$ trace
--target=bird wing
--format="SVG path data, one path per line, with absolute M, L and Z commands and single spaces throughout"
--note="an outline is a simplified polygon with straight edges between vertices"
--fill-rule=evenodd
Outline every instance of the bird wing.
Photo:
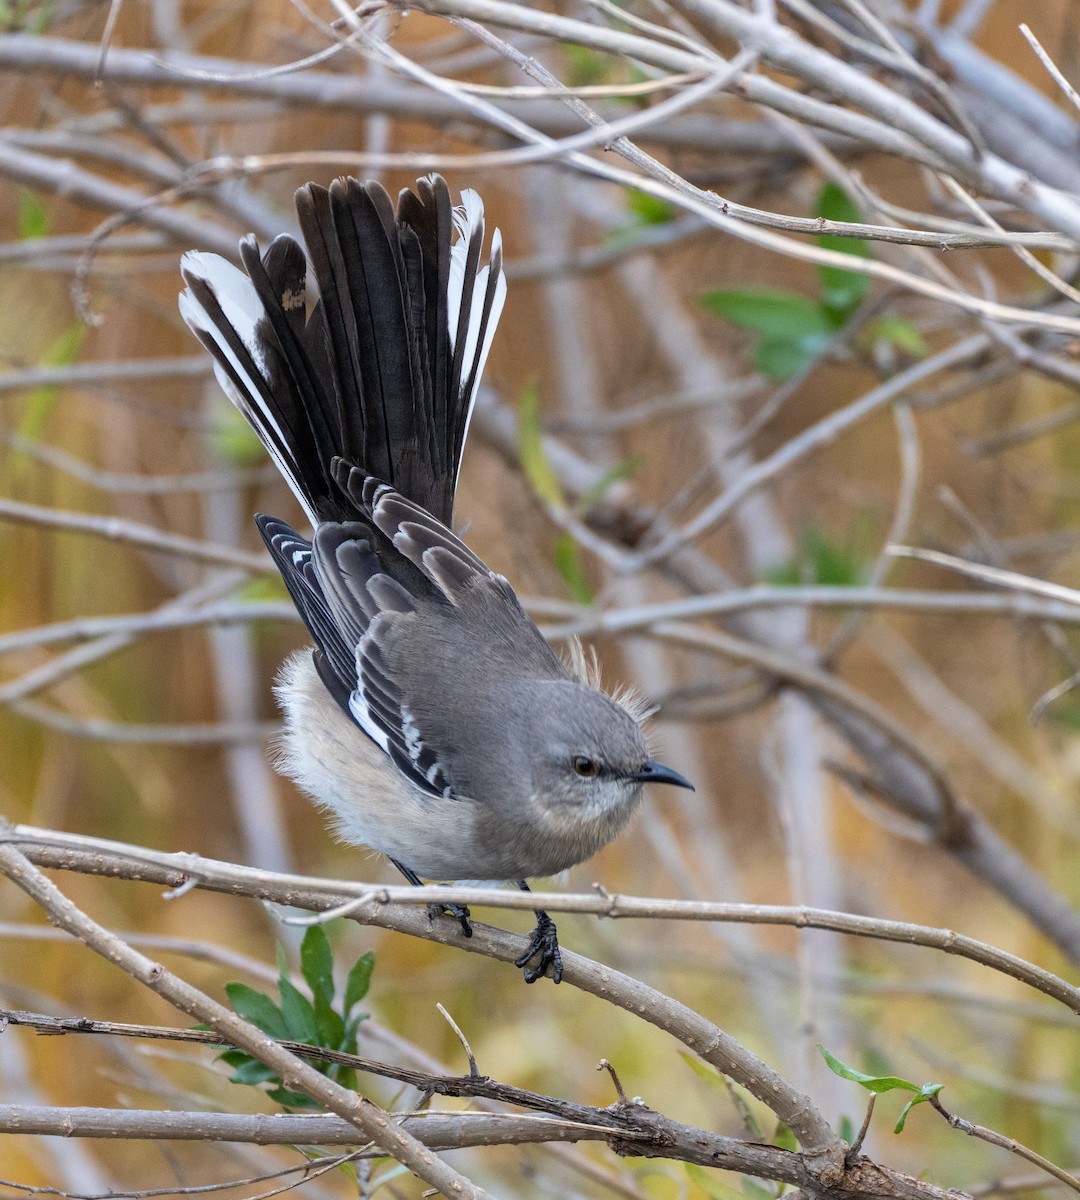
M 348 688 L 348 712 L 361 729 L 379 745 L 408 779 L 435 796 L 454 796 L 457 721 L 447 718 L 447 710 L 458 711 L 465 722 L 480 677 L 497 657 L 512 661 L 515 674 L 565 679 L 568 673 L 520 605 L 507 580 L 491 570 L 443 524 L 389 486 L 340 460 L 334 461 L 334 476 L 364 517 L 360 521 L 320 524 L 311 547 L 311 568 L 322 605 L 308 605 L 315 619 L 308 624 L 343 689 Z M 353 651 L 348 671 L 343 671 L 339 643 Z M 328 616 L 335 636 L 325 635 Z

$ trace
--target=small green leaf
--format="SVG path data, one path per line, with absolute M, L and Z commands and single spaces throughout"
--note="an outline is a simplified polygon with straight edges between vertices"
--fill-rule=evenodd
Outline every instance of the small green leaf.
M 681 1051 L 680 1056 L 700 1080 L 712 1090 L 722 1095 L 733 1103 L 743 1123 L 752 1133 L 755 1140 L 765 1142 L 759 1122 L 740 1091 L 728 1078 L 709 1065 L 702 1062 L 696 1057 Z
M 367 1197 L 373 1197 L 384 1185 L 409 1174 L 411 1169 L 399 1163 L 386 1170 L 371 1182 L 366 1193 Z M 356 1176 L 355 1166 L 351 1164 L 343 1164 L 349 1167 L 353 1177 Z
M 301 969 L 303 976 L 317 1000 L 321 994 L 329 1005 L 334 995 L 333 964 L 333 954 L 323 925 L 315 924 L 307 928 L 301 946 Z
M 566 83 L 570 87 L 582 87 L 605 82 L 613 64 L 611 58 L 579 44 L 567 43 L 562 47 L 567 59 Z
M 329 1000 L 321 991 L 315 992 L 314 1005 L 314 1012 L 317 1034 L 317 1044 L 332 1049 L 341 1049 L 346 1037 L 345 1022 L 341 1014 L 333 1008 Z
M 920 1087 L 912 1082 L 896 1076 L 871 1076 L 858 1071 L 846 1065 L 836 1058 L 823 1046 L 819 1044 L 818 1048 L 830 1070 L 840 1077 L 859 1084 L 867 1090 L 878 1094 L 882 1094 L 893 1090 L 904 1090 L 915 1093 L 920 1093 Z
M 905 1127 L 908 1114 L 915 1105 L 922 1102 L 922 1097 L 915 1097 L 905 1104 L 894 1127 L 894 1134 L 898 1134 L 902 1133 Z
M 823 290 L 823 302 L 834 316 L 837 325 L 842 325 L 863 300 L 871 285 L 871 277 L 862 273 L 831 266 L 819 265 L 818 270 Z M 861 214 L 849 196 L 835 183 L 827 182 L 818 195 L 815 214 L 823 219 L 843 223 L 860 223 Z M 871 258 L 870 246 L 865 240 L 826 234 L 817 238 L 818 245 L 826 249 L 862 258 Z
M 341 1048 L 348 1053 L 357 1053 L 357 1033 L 360 1025 L 369 1018 L 370 1014 L 366 1012 L 359 1012 L 350 1016 L 346 1022 L 345 1035 Z
M 833 318 L 834 328 L 839 328 L 846 324 L 848 320 L 864 299 L 871 286 L 871 279 L 869 275 L 848 271 L 832 266 L 820 264 L 818 269 L 822 282 L 822 303 Z M 822 238 L 818 240 L 824 242 L 830 239 Z M 837 241 L 842 241 L 847 239 L 831 239 Z M 830 245 L 830 249 L 838 248 Z
M 845 1142 L 850 1146 L 855 1136 L 856 1132 L 852 1118 L 846 1115 L 842 1115 L 839 1119 L 837 1126 L 837 1133 L 841 1140 Z
M 886 315 L 878 318 L 870 324 L 865 334 L 871 343 L 885 342 L 913 357 L 920 358 L 927 356 L 928 349 L 917 327 L 909 321 L 899 317 Z
M 234 1083 L 249 1086 L 255 1086 L 279 1078 L 274 1070 L 254 1058 L 248 1057 L 247 1061 L 239 1066 L 230 1077 L 230 1081 Z
M 222 461 L 233 466 L 253 466 L 265 461 L 266 453 L 257 435 L 239 411 L 230 403 L 223 399 L 215 406 L 209 440 L 213 452 Z
M 310 1001 L 288 980 L 283 978 L 279 983 L 281 998 L 281 1009 L 288 1032 L 287 1037 L 292 1040 L 318 1045 L 318 1032 L 314 1009 Z
M 729 1086 L 724 1076 L 711 1066 L 703 1062 L 695 1056 L 683 1051 L 678 1051 L 679 1055 L 696 1076 L 713 1091 L 725 1095 L 729 1095 Z
M 30 393 L 16 430 L 24 438 L 35 441 L 41 438 L 47 421 L 60 394 L 61 387 L 48 385 L 36 389 Z M 42 359 L 42 366 L 58 367 L 67 366 L 76 361 L 88 328 L 82 322 L 76 322 L 65 330 L 53 343 Z
M 282 1012 L 270 997 L 243 983 L 233 982 L 225 984 L 225 992 L 235 1012 L 255 1025 L 266 1034 L 279 1040 L 288 1038 L 287 1026 Z
M 768 339 L 781 340 L 793 340 L 814 335 L 827 336 L 834 328 L 818 303 L 795 293 L 773 289 L 723 289 L 702 294 L 699 302 L 707 309 L 739 326 L 761 334 Z
M 287 1109 L 296 1109 L 315 1110 L 319 1108 L 318 1104 L 304 1094 L 282 1087 L 278 1087 L 267 1091 L 268 1097 Z
M 862 222 L 861 212 L 849 195 L 833 181 L 827 181 L 819 191 L 815 204 L 815 215 L 825 220 L 851 224 Z M 858 239 L 844 239 L 842 240 L 860 242 L 865 248 L 865 243 Z
M 917 1105 L 928 1101 L 939 1094 L 944 1085 L 940 1084 L 925 1084 L 919 1090 L 919 1094 L 911 1099 L 904 1107 L 894 1128 L 894 1133 L 898 1134 L 902 1132 L 905 1126 L 908 1114 Z
M 602 500 L 610 488 L 622 480 L 630 478 L 637 473 L 644 464 L 646 456 L 642 454 L 632 454 L 621 460 L 603 474 L 599 481 L 580 495 L 575 505 L 575 511 L 580 515 L 584 515 Z
M 864 507 L 857 511 L 843 539 L 813 522 L 801 529 L 798 550 L 791 560 L 767 573 L 766 580 L 775 586 L 801 586 L 814 584 L 826 586 L 851 587 L 863 584 L 868 576 L 878 524 L 874 511 Z
M 219 1054 L 219 1060 L 225 1062 L 228 1066 L 237 1067 L 245 1062 L 250 1061 L 252 1056 L 245 1051 L 237 1048 L 231 1048 Z
M 20 240 L 31 240 L 41 238 L 48 234 L 51 224 L 49 214 L 36 193 L 26 188 L 20 188 L 18 194 L 18 206 L 17 235 Z
M 349 972 L 346 982 L 344 1001 L 344 1013 L 350 1013 L 355 1005 L 366 996 L 369 990 L 375 961 L 374 952 L 368 951 L 357 960 Z
M 281 577 L 276 571 L 268 567 L 266 575 L 252 579 L 239 586 L 233 594 L 234 598 L 238 601 L 249 603 L 280 601 L 288 598 L 288 592 Z
M 594 596 L 584 569 L 579 547 L 569 532 L 563 532 L 557 536 L 554 546 L 554 562 L 572 600 L 583 605 L 593 604 Z
M 626 194 L 627 208 L 635 219 L 635 224 L 639 226 L 652 226 L 670 223 L 675 217 L 675 208 L 671 203 L 648 192 L 637 189 L 629 189 Z
M 742 1194 L 723 1179 L 716 1177 L 704 1168 L 694 1163 L 684 1163 L 686 1174 L 690 1181 L 706 1195 L 711 1200 L 742 1200 Z
M 777 1125 L 772 1141 L 774 1145 L 780 1148 L 794 1152 L 798 1149 L 798 1142 L 792 1130 L 781 1120 Z
M 796 339 L 776 339 L 766 338 L 760 341 L 753 354 L 752 359 L 754 369 L 768 378 L 778 382 L 792 378 L 810 368 L 818 358 L 827 343 L 827 338 L 820 334 Z
M 541 499 L 550 504 L 559 505 L 563 503 L 562 488 L 544 450 L 540 416 L 539 393 L 535 383 L 530 383 L 523 391 L 519 402 L 518 423 L 518 443 L 522 468 L 532 488 Z

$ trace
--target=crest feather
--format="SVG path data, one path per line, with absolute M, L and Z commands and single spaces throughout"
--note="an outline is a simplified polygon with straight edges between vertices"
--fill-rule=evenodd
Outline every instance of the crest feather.
M 560 655 L 564 663 L 577 681 L 595 690 L 603 691 L 601 666 L 595 646 L 590 645 L 586 648 L 579 637 L 574 636 L 566 642 Z M 623 684 L 608 693 L 611 699 L 624 710 L 639 727 L 643 727 L 645 723 L 657 710 L 657 706 L 648 699 L 639 688 Z

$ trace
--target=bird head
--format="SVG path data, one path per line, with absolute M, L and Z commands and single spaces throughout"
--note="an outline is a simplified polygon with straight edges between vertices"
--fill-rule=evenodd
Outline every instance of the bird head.
M 502 710 L 504 736 L 511 740 L 513 760 L 528 765 L 528 777 L 518 780 L 518 786 L 536 806 L 567 818 L 579 815 L 583 820 L 626 809 L 626 816 L 637 806 L 645 783 L 663 783 L 694 790 L 686 778 L 652 758 L 641 725 L 630 712 L 605 692 L 575 680 L 522 680 L 515 689 L 517 694 Z

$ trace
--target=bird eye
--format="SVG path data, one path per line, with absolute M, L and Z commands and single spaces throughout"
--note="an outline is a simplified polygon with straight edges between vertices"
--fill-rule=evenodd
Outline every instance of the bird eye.
M 576 755 L 572 761 L 573 769 L 578 776 L 584 778 L 595 778 L 599 773 L 599 766 L 596 761 L 584 755 Z

